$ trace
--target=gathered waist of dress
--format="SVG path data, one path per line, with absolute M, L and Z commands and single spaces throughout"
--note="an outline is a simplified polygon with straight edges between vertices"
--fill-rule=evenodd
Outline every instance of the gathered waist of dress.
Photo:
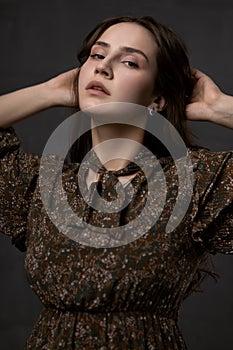
M 53 305 L 47 305 L 46 304 L 45 309 L 56 312 L 57 313 L 61 313 L 72 314 L 76 316 L 79 315 L 79 316 L 91 314 L 92 315 L 100 316 L 100 315 L 109 317 L 114 316 L 130 316 L 143 319 L 143 318 L 148 316 L 161 321 L 168 321 L 170 320 L 176 323 L 177 321 L 177 315 L 167 315 L 163 313 L 156 311 L 145 309 L 147 310 L 136 309 L 138 310 L 127 310 L 121 309 L 113 310 L 91 309 L 79 309 L 70 307 L 68 308 L 57 307 Z
M 117 349 L 122 350 L 134 350 L 132 349 L 143 350 L 147 349 L 156 350 L 187 350 L 184 340 L 175 319 L 147 310 L 99 310 L 95 309 L 85 310 L 56 308 L 52 306 L 43 309 L 39 318 L 28 341 L 28 345 L 25 350 L 38 350 L 45 349 L 58 350 L 56 349 L 82 350 L 86 349 L 91 350 L 99 349 L 104 350 L 113 350 Z

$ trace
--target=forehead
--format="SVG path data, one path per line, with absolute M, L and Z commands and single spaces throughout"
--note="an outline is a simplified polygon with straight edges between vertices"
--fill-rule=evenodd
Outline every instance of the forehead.
M 125 46 L 130 47 L 141 50 L 150 56 L 154 56 L 158 49 L 155 39 L 152 33 L 147 29 L 139 24 L 135 23 L 130 23 L 121 23 L 115 24 L 108 28 L 98 39 L 98 40 L 106 42 L 112 46 L 118 47 Z

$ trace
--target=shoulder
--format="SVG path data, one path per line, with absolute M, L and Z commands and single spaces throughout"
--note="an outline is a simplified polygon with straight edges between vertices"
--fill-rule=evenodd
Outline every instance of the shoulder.
M 209 177 L 216 175 L 216 172 L 226 169 L 232 172 L 233 155 L 233 151 L 212 151 L 206 148 L 196 146 L 192 146 L 188 148 L 189 155 L 192 161 L 193 167 L 194 172 L 202 173 Z
M 194 165 L 198 165 L 200 166 L 205 164 L 207 166 L 213 166 L 215 167 L 227 161 L 228 161 L 232 162 L 233 156 L 233 152 L 232 150 L 222 151 L 212 151 L 207 148 L 203 147 L 195 146 L 190 146 L 189 148 L 188 146 L 188 151 L 192 160 Z
M 219 188 L 227 190 L 230 185 L 232 188 L 233 178 L 233 151 L 212 151 L 203 147 L 193 146 L 188 149 L 192 162 L 194 177 L 196 185 L 198 192 L 203 194 L 208 189 Z

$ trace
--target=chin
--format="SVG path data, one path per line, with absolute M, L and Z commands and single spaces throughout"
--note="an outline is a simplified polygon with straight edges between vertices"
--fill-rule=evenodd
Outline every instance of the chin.
M 106 102 L 95 100 L 91 100 L 87 101 L 87 100 L 85 101 L 81 101 L 83 102 L 79 103 L 80 110 L 83 110 L 96 107 L 101 105 L 105 103 L 106 103 Z

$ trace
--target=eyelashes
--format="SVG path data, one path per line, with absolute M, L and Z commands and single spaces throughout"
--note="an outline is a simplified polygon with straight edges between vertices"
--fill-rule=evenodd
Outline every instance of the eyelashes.
M 134 63 L 136 62 L 128 61 L 124 61 L 125 64 L 129 64 L 127 65 L 131 68 L 138 68 L 139 67 L 138 64 Z
M 120 62 L 123 63 L 128 67 L 131 68 L 139 68 L 139 65 L 136 63 L 132 61 L 128 60 L 124 60 Z M 90 54 L 90 57 L 93 59 L 99 60 L 103 60 L 105 57 L 104 55 L 96 53 L 92 53 L 94 54 Z
M 100 59 L 98 60 L 104 59 L 104 56 L 100 54 L 91 54 L 90 57 L 96 59 Z

